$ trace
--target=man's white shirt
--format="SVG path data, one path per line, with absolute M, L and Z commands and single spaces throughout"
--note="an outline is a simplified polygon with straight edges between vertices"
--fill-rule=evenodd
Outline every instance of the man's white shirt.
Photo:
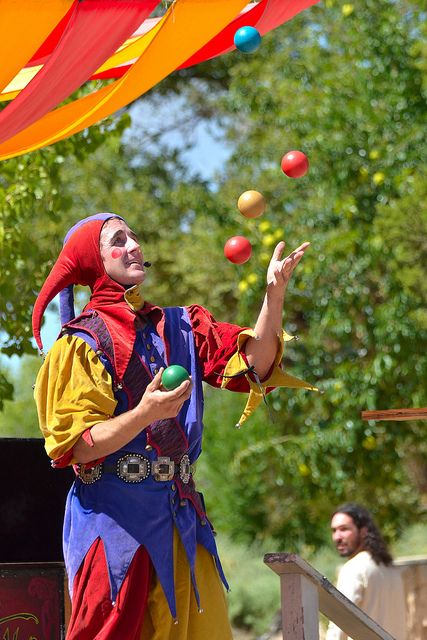
M 399 568 L 382 564 L 378 565 L 372 558 L 368 551 L 361 551 L 343 565 L 339 570 L 337 588 L 341 592 L 397 640 L 406 640 L 406 608 L 404 586 Z M 325 640 L 352 640 L 334 624 L 330 622 Z

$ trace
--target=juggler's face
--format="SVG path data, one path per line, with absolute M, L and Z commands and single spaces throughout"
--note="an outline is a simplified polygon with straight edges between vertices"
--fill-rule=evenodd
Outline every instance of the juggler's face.
M 351 516 L 338 512 L 332 517 L 331 526 L 332 539 L 338 552 L 341 557 L 351 557 L 355 555 L 363 549 L 363 544 L 366 534 L 366 527 L 359 529 L 354 522 Z
M 136 235 L 128 226 L 124 221 L 117 218 L 113 218 L 106 221 L 102 229 L 100 237 L 100 252 L 106 273 L 115 281 L 125 286 L 130 286 L 144 282 L 145 276 L 143 255 Z

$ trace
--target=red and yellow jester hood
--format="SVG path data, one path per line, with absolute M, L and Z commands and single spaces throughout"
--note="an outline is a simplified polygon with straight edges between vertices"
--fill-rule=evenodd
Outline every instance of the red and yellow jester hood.
M 63 247 L 37 298 L 33 311 L 32 324 L 34 337 L 40 350 L 43 348 L 40 332 L 42 319 L 47 306 L 56 295 L 60 294 L 61 325 L 65 324 L 74 318 L 74 306 L 73 289 L 74 285 L 85 285 L 91 288 L 91 297 L 84 310 L 96 310 L 106 324 L 112 338 L 114 347 L 116 375 L 121 379 L 129 361 L 135 338 L 135 313 L 124 299 L 125 287 L 111 279 L 105 271 L 100 252 L 100 235 L 104 222 L 113 217 L 124 219 L 117 215 L 110 213 L 100 213 L 81 220 L 69 230 L 65 238 Z

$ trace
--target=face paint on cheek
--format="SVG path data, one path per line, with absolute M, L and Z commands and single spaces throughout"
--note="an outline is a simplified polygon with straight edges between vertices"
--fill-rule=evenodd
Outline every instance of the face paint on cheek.
M 121 257 L 123 252 L 122 251 L 122 250 L 118 248 L 114 248 L 111 253 L 111 257 L 114 259 L 117 259 Z

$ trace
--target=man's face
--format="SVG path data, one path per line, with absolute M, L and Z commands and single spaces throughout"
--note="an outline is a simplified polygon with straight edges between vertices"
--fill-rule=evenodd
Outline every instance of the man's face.
M 339 554 L 343 557 L 352 557 L 362 549 L 365 536 L 366 536 L 366 528 L 364 527 L 358 529 L 351 516 L 343 513 L 335 513 L 332 519 L 331 524 L 332 539 Z
M 143 256 L 136 235 L 132 232 L 124 221 L 115 218 L 107 221 L 103 226 L 100 237 L 100 252 L 106 272 L 115 281 L 125 286 L 134 285 L 143 282 L 145 278 L 145 273 L 143 263 Z

